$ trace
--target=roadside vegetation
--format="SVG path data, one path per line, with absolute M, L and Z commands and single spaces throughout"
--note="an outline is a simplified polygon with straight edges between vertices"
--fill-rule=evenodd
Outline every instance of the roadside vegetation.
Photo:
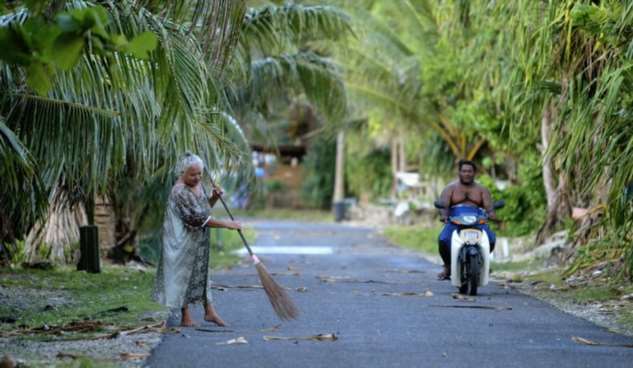
M 409 249 L 423 253 L 428 256 L 433 257 L 438 256 L 438 248 L 437 239 L 441 230 L 440 226 L 428 228 L 417 226 L 389 226 L 384 231 L 384 236 L 393 244 Z
M 261 208 L 263 209 L 240 210 L 234 211 L 234 215 L 238 218 L 276 219 L 291 220 L 309 222 L 333 222 L 333 216 L 330 211 L 315 209 L 296 209 L 274 208 Z

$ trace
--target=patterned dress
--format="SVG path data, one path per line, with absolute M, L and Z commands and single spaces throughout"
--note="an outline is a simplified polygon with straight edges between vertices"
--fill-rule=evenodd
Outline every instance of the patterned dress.
M 163 226 L 162 246 L 158 265 L 154 295 L 156 301 L 171 308 L 182 307 L 187 304 L 197 302 L 211 301 L 211 295 L 207 291 L 207 286 L 209 262 L 209 239 L 207 223 L 211 218 L 210 214 L 211 210 L 208 200 L 205 196 L 195 194 L 193 190 L 186 185 L 178 183 L 173 187 L 169 197 L 167 210 Z

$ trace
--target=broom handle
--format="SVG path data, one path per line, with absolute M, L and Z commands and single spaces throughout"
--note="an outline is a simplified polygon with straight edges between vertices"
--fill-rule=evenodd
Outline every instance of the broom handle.
M 255 256 L 240 228 L 237 230 L 245 246 L 251 257 Z M 221 195 L 219 198 L 224 208 L 231 219 L 231 220 L 235 221 L 235 220 L 229 209 L 226 204 Z
M 243 234 L 241 229 L 237 229 L 238 233 L 244 244 L 248 252 L 251 257 L 254 257 L 254 254 L 245 237 Z M 228 215 L 232 221 L 236 221 L 235 220 L 233 216 L 221 195 L 220 194 L 219 198 L 222 204 Z M 213 187 L 217 187 L 207 168 L 205 166 L 205 170 L 210 180 Z

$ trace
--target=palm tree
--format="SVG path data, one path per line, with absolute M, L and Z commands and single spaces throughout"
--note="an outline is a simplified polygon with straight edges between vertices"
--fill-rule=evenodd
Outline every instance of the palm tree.
M 57 199 L 64 198 L 64 204 L 92 203 L 96 194 L 105 194 L 111 199 L 118 227 L 123 228 L 117 240 L 119 248 L 133 243 L 139 226 L 147 214 L 160 209 L 173 176 L 170 169 L 183 151 L 193 150 L 205 157 L 212 168 L 237 171 L 249 165 L 248 144 L 233 114 L 244 107 L 240 102 L 249 101 L 249 108 L 256 108 L 272 88 L 257 84 L 263 81 L 274 82 L 285 88 L 298 87 L 330 117 L 342 113 L 341 84 L 327 58 L 308 52 L 283 53 L 296 42 L 310 40 L 327 33 L 331 36 L 347 26 L 345 16 L 334 8 L 291 6 L 262 8 L 247 13 L 244 1 L 175 1 L 166 5 L 160 1 L 99 1 L 108 13 L 107 31 L 132 38 L 149 31 L 158 38 L 158 46 L 144 59 L 121 53 L 103 55 L 86 51 L 74 67 L 56 74 L 52 87 L 43 97 L 24 84 L 24 68 L 5 63 L 0 64 L 0 108 L 2 141 L 3 159 L 15 164 L 4 166 L 10 179 L 26 172 L 33 179 L 25 182 L 17 180 L 2 193 L 3 210 L 19 211 L 25 225 L 12 237 L 21 236 L 43 212 L 48 194 L 63 192 L 70 195 L 50 197 Z M 38 199 L 30 208 L 22 206 L 29 201 L 14 195 L 31 184 L 31 201 Z M 90 2 L 75 1 L 66 3 L 67 9 L 90 7 Z M 325 87 L 334 82 L 338 88 L 318 91 L 314 92 L 313 86 Z M 18 218 L 3 212 L 3 229 L 5 219 Z M 274 45 L 279 54 L 269 52 L 268 45 Z M 24 17 L 12 17 L 14 23 L 24 21 Z M 31 243 L 36 247 L 42 242 L 35 237 Z M 60 208 L 60 203 L 54 202 L 53 208 Z
M 119 52 L 109 57 L 87 51 L 72 69 L 58 73 L 55 77 L 52 89 L 43 97 L 25 86 L 22 69 L 6 63 L 0 64 L 0 82 L 2 88 L 0 116 L 4 116 L 7 132 L 13 133 L 14 147 L 24 146 L 37 171 L 37 179 L 42 181 L 45 193 L 63 191 L 71 193 L 68 205 L 92 199 L 93 193 L 106 192 L 109 186 L 126 178 L 141 182 L 159 173 L 167 177 L 166 167 L 171 167 L 175 159 L 186 150 L 194 150 L 213 160 L 211 164 L 216 166 L 226 158 L 230 160 L 239 149 L 225 134 L 226 126 L 210 106 L 223 106 L 212 80 L 216 80 L 237 36 L 229 20 L 242 17 L 245 9 L 242 2 L 197 2 L 177 1 L 160 7 L 160 16 L 150 11 L 158 6 L 155 2 L 101 1 L 100 5 L 107 9 L 111 21 L 107 26 L 109 31 L 126 35 L 129 39 L 148 30 L 158 37 L 159 45 L 146 61 Z M 220 36 L 205 35 L 202 29 L 212 20 L 212 29 L 220 31 Z M 65 4 L 69 10 L 92 5 L 79 0 Z M 32 208 L 22 207 L 21 215 L 33 219 Z M 5 192 L 2 199 L 11 202 L 14 197 L 12 192 Z M 193 20 L 190 26 L 182 26 L 189 17 Z M 221 43 L 216 37 L 225 37 Z

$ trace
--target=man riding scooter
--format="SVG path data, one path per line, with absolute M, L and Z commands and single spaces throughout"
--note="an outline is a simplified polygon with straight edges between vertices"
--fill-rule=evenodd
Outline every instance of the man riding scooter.
M 440 203 L 444 206 L 441 210 L 441 219 L 445 224 L 439 236 L 439 252 L 444 264 L 442 272 L 438 275 L 438 279 L 442 280 L 446 280 L 450 279 L 451 254 L 451 236 L 458 226 L 448 221 L 449 216 L 459 216 L 464 213 L 473 211 L 473 207 L 482 212 L 487 214 L 488 218 L 492 220 L 497 220 L 496 215 L 494 210 L 490 192 L 488 189 L 475 182 L 476 168 L 475 163 L 469 160 L 460 160 L 458 164 L 458 180 L 448 184 L 441 194 Z M 477 228 L 486 232 L 490 243 L 490 253 L 494 250 L 496 236 L 486 223 L 476 225 Z

